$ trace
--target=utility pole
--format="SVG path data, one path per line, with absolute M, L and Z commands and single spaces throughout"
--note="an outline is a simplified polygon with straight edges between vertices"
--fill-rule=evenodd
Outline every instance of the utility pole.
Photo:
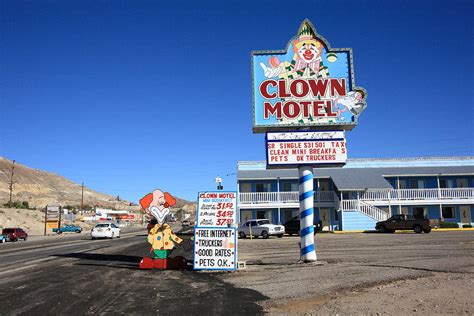
M 13 184 L 14 184 L 13 179 L 14 174 L 15 160 L 13 160 L 11 172 L 11 176 L 9 184 L 9 204 L 11 204 L 12 200 Z
M 82 193 L 81 194 L 81 214 L 83 214 L 83 209 L 84 193 L 84 182 L 82 182 L 81 189 Z

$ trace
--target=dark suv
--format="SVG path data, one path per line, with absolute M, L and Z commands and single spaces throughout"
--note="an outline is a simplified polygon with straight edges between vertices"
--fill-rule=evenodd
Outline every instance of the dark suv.
M 21 228 L 4 228 L 2 231 L 2 235 L 4 235 L 5 236 L 7 241 L 17 241 L 20 239 L 24 239 L 22 240 L 26 241 L 28 237 L 28 234 Z
M 394 215 L 385 221 L 377 222 L 375 228 L 378 232 L 385 233 L 392 233 L 398 230 L 413 230 L 417 233 L 423 233 L 421 232 L 429 233 L 431 230 L 431 223 L 429 219 L 423 219 L 425 218 L 418 219 L 411 215 L 403 214 Z
M 284 223 L 285 228 L 285 232 L 290 235 L 290 236 L 294 234 L 299 235 L 300 231 L 300 221 L 299 217 L 295 217 L 291 219 Z M 317 228 L 318 227 L 314 226 L 314 234 L 316 234 L 317 230 Z

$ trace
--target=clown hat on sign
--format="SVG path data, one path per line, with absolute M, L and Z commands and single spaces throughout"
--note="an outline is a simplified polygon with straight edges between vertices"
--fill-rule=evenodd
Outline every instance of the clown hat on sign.
M 315 45 L 317 49 L 318 49 L 321 53 L 324 46 L 322 42 L 318 40 L 315 32 L 309 22 L 305 20 L 300 27 L 299 31 L 298 32 L 298 37 L 293 43 L 294 48 L 293 48 L 295 52 L 305 44 L 311 45 L 309 44 L 311 44 Z

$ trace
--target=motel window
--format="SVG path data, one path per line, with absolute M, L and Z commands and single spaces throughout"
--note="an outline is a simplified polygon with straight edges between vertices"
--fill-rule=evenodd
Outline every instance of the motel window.
M 319 191 L 330 191 L 330 186 L 329 179 L 319 179 Z
M 298 185 L 298 183 L 294 182 L 283 182 L 282 185 L 281 191 L 286 192 L 292 192 L 297 191 L 299 190 Z
M 448 219 L 454 219 L 455 217 L 455 211 L 454 207 L 442 207 L 442 212 L 443 218 Z
M 459 188 L 466 188 L 468 187 L 468 183 L 467 179 L 463 178 L 461 179 L 457 179 L 456 181 L 458 189 Z
M 407 187 L 407 185 L 406 180 L 404 180 L 400 179 L 399 182 L 399 189 L 406 189 Z
M 271 183 L 257 183 L 256 186 L 256 192 L 271 192 Z
M 240 186 L 240 192 L 251 192 L 251 184 L 249 183 L 241 183 Z
M 413 189 L 421 189 L 425 188 L 425 184 L 424 180 L 411 180 L 410 183 L 410 187 Z
M 413 210 L 413 215 L 415 219 L 423 219 L 425 216 L 425 208 L 423 207 L 414 207 Z
M 440 188 L 453 188 L 454 186 L 454 181 L 451 179 L 441 179 L 439 180 L 440 186 Z

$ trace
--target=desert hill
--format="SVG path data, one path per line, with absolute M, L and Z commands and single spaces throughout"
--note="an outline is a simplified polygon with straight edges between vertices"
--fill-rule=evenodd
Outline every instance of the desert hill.
M 79 206 L 81 203 L 81 185 L 73 182 L 61 176 L 52 173 L 30 168 L 21 164 L 15 163 L 13 182 L 14 182 L 12 201 L 27 201 L 30 207 L 39 209 L 43 208 L 48 204 L 58 203 L 64 206 L 66 205 Z M 84 187 L 84 205 L 106 208 L 139 210 L 139 206 L 135 205 L 131 206 L 130 201 L 118 200 L 113 196 L 98 192 L 88 187 Z M 12 161 L 4 158 L 0 157 L 0 204 L 3 205 L 9 201 L 9 187 L 12 165 Z M 182 208 L 188 212 L 195 210 L 195 203 L 178 198 L 176 208 Z

